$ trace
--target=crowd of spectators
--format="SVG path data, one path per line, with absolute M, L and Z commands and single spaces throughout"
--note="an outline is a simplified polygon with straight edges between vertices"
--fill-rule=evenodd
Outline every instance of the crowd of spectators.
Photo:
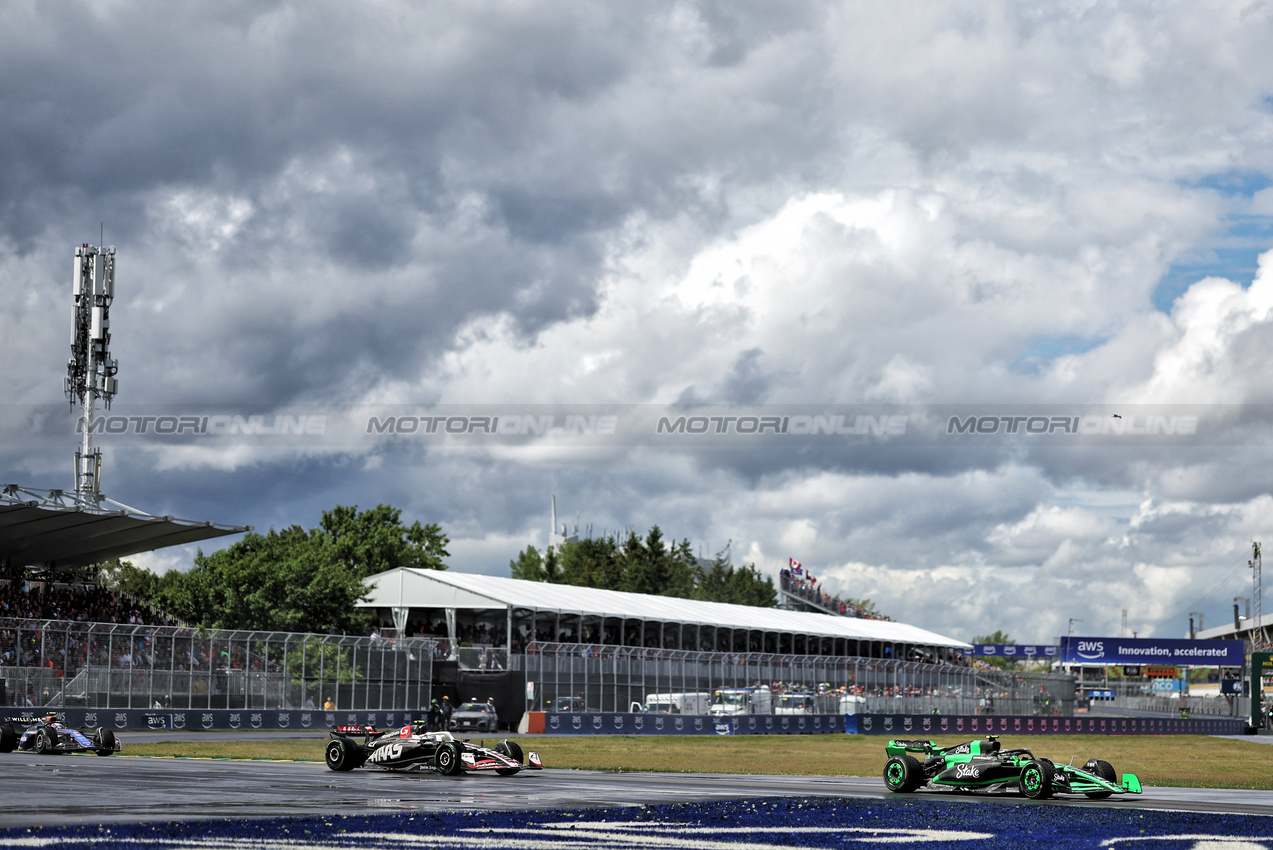
M 810 602 L 824 610 L 844 616 L 871 620 L 890 621 L 891 618 L 866 609 L 849 600 L 843 600 L 836 596 L 826 593 L 818 588 L 819 582 L 792 575 L 791 570 L 783 569 L 780 574 L 781 587 L 784 592 Z
M 170 625 L 174 622 L 166 616 L 100 585 L 57 585 L 45 582 L 9 581 L 0 583 L 0 617 L 24 619 L 152 625 Z

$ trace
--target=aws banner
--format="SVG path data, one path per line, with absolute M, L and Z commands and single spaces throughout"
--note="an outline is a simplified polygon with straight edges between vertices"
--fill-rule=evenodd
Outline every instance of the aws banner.
M 884 735 L 901 738 L 935 735 L 953 735 L 1020 734 L 1027 735 L 1052 734 L 1165 735 L 1194 734 L 1217 735 L 1236 735 L 1245 732 L 1246 717 L 1214 716 L 1186 719 L 1139 717 L 1106 717 L 1094 716 L 1072 717 L 999 716 L 895 715 L 867 714 L 856 716 L 856 729 L 849 734 Z
M 985 644 L 975 644 L 973 654 L 977 657 L 1000 657 L 1014 660 L 1055 659 L 1059 656 L 1058 646 L 1052 645 Z
M 1080 665 L 1158 664 L 1204 666 L 1243 666 L 1245 658 L 1243 641 L 1237 640 L 1198 640 L 1182 639 L 1087 637 L 1062 637 L 1061 642 L 1061 659 L 1064 663 Z

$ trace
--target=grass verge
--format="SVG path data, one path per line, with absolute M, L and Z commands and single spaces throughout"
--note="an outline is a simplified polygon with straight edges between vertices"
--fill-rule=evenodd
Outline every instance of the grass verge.
M 621 772 L 634 771 L 879 777 L 885 760 L 885 739 L 879 736 L 846 735 L 704 736 L 665 737 L 605 736 L 571 738 L 546 736 L 518 738 L 525 749 L 538 751 L 547 767 Z M 1013 736 L 1002 739 L 1007 747 L 1024 747 L 1059 762 L 1068 762 L 1073 754 L 1076 765 L 1095 755 L 1112 763 L 1117 772 L 1135 772 L 1145 785 L 1273 790 L 1273 746 L 1250 741 L 1194 736 Z M 277 741 L 128 743 L 126 733 L 121 735 L 125 754 L 147 756 L 322 761 L 325 738 Z M 934 738 L 941 745 L 956 744 L 968 738 Z M 497 737 L 483 739 L 493 746 Z

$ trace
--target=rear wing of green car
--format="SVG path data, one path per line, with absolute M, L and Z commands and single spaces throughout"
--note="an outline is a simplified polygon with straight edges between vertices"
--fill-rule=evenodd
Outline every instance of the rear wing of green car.
M 891 757 L 908 753 L 917 753 L 932 754 L 935 748 L 934 742 L 930 740 L 889 740 L 886 746 L 886 754 Z

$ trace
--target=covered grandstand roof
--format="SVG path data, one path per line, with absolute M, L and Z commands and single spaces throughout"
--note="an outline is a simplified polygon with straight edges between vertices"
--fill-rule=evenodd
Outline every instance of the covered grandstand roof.
M 171 516 L 154 516 L 103 498 L 95 508 L 78 504 L 72 495 L 59 490 L 40 490 L 9 484 L 0 493 L 0 561 L 25 566 L 41 566 L 55 569 L 79 567 L 137 553 L 251 530 L 251 526 L 236 526 L 178 519 Z
M 662 621 L 850 639 L 926 645 L 935 647 L 972 648 L 968 643 L 900 622 L 869 620 L 816 613 L 718 603 L 447 571 L 401 568 L 370 576 L 366 581 L 372 588 L 370 596 L 360 607 L 393 608 L 450 608 L 471 609 L 514 608 L 596 616 Z

